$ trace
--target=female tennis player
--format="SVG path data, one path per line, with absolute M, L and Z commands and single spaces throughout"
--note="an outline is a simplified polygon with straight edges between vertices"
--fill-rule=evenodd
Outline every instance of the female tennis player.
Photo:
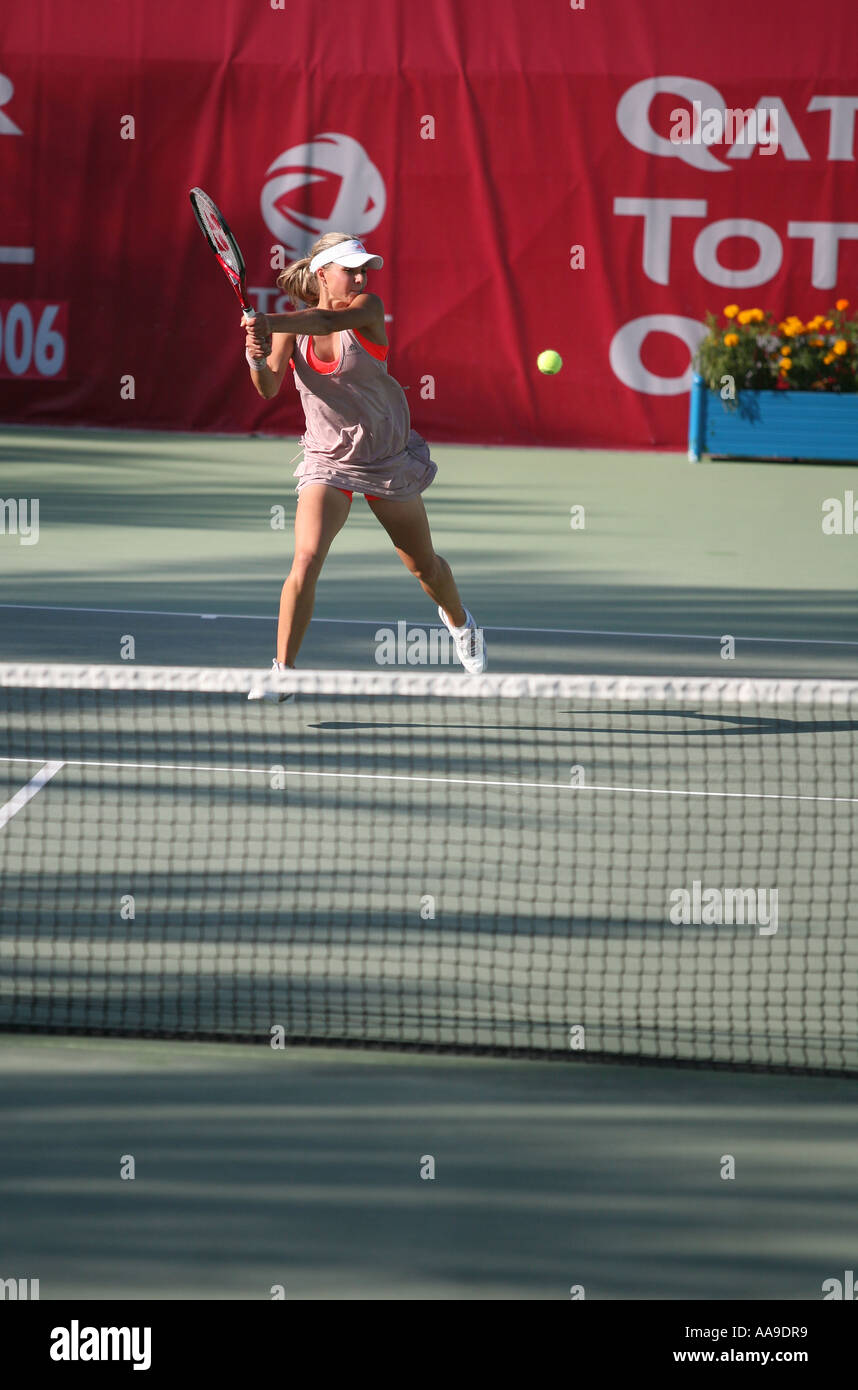
M 358 237 L 331 231 L 317 240 L 308 256 L 294 262 L 278 276 L 277 283 L 292 300 L 315 306 L 289 313 L 242 318 L 246 331 L 246 356 L 256 391 L 266 400 L 275 397 L 290 367 L 304 408 L 303 460 L 294 473 L 298 477 L 294 559 L 281 593 L 275 669 L 293 668 L 312 615 L 315 587 L 330 545 L 348 517 L 354 492 L 362 493 L 406 566 L 438 608 L 439 615 L 450 632 L 460 661 L 470 673 L 486 670 L 485 645 L 471 615 L 463 606 L 448 562 L 435 552 L 422 496 L 437 472 L 425 440 L 412 428 L 404 389 L 387 371 L 388 344 L 382 299 L 367 291 L 368 271 L 383 266 L 382 258 L 368 252 Z

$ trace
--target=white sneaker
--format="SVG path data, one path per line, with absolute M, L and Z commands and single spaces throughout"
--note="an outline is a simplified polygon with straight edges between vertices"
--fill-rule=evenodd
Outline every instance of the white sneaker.
M 295 692 L 281 693 L 264 687 L 261 683 L 252 685 L 247 697 L 248 700 L 265 700 L 279 703 L 295 701 Z M 272 663 L 272 670 L 277 671 L 287 668 L 279 667 L 275 658 Z
M 444 610 L 439 605 L 438 613 L 453 638 L 457 654 L 465 669 L 471 674 L 478 674 L 487 671 L 487 655 L 483 631 L 477 628 L 470 612 L 466 609 L 466 624 L 458 629 L 450 623 Z

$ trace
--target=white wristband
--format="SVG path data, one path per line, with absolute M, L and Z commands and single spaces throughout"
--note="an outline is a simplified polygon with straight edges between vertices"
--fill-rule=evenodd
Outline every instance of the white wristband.
M 246 349 L 246 359 L 252 371 L 260 372 L 264 370 L 268 367 L 267 359 L 263 358 L 252 357 Z

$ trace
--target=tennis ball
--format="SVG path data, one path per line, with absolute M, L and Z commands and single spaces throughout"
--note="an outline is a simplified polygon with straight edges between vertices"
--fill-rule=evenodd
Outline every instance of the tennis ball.
M 546 350 L 541 352 L 537 359 L 537 365 L 539 370 L 544 374 L 555 374 L 560 371 L 563 365 L 562 359 L 556 351 L 552 350 Z

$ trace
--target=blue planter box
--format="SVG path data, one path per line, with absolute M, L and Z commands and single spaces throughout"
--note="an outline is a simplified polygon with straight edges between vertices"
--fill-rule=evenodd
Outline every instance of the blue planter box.
M 704 453 L 753 458 L 807 459 L 858 462 L 858 394 L 780 391 L 740 391 L 733 409 L 729 409 L 718 393 L 708 390 L 702 377 L 694 373 L 690 403 L 688 459 L 696 464 Z

